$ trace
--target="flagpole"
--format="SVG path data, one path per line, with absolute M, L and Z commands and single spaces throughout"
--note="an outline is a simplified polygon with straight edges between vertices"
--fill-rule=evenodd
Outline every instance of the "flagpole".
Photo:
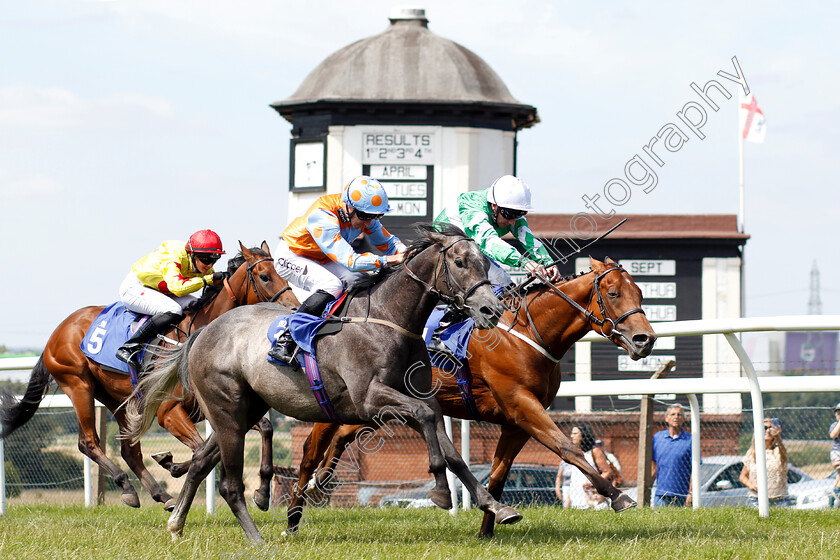
M 736 114 L 737 132 L 739 151 L 739 221 L 740 233 L 745 233 L 745 199 L 744 176 L 744 141 L 740 116 L 741 108 L 740 100 Z M 745 300 L 745 243 L 741 251 L 740 276 L 740 317 L 746 317 Z M 739 90 L 739 100 L 741 99 L 741 93 Z
M 738 129 L 739 163 L 739 221 L 740 233 L 745 233 L 745 228 L 744 224 L 745 216 L 745 200 L 744 177 L 744 145 L 743 134 L 741 129 L 740 108 L 740 103 L 736 114 Z M 739 93 L 739 99 L 741 98 L 740 91 Z

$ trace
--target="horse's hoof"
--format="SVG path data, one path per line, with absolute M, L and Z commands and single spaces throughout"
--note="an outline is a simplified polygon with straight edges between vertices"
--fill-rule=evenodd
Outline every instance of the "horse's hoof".
M 495 515 L 495 522 L 498 524 L 514 524 L 521 520 L 523 516 L 516 510 L 508 506 L 502 506 L 502 508 L 497 511 Z
M 177 499 L 175 498 L 170 498 L 170 499 L 166 501 L 163 507 L 165 511 L 170 512 L 174 511 L 175 507 L 177 503 Z
M 262 511 L 268 511 L 269 507 L 269 499 L 265 495 L 255 492 L 253 496 L 253 501 L 256 506 Z
M 121 494 L 121 499 L 123 503 L 133 508 L 140 508 L 140 503 L 139 498 L 136 493 L 129 492 Z
M 446 490 L 440 490 L 433 488 L 430 492 L 430 498 L 433 503 L 440 508 L 448 510 L 452 508 L 451 494 L 448 489 Z
M 183 531 L 183 524 L 179 527 L 177 523 L 173 522 L 172 515 L 167 522 L 167 528 L 169 529 L 173 542 L 177 542 L 182 535 Z
M 636 502 L 628 496 L 622 492 L 616 499 L 612 500 L 611 507 L 616 513 L 621 512 L 626 510 L 637 506 Z
M 174 457 L 170 451 L 162 451 L 164 452 L 159 452 L 151 455 L 151 458 L 159 464 L 168 459 L 170 460 Z

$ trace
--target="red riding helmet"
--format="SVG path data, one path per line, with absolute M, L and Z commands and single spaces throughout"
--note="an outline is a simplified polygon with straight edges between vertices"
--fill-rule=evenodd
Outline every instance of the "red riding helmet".
M 208 229 L 200 230 L 191 235 L 186 246 L 187 250 L 194 253 L 204 253 L 225 254 L 221 239 L 216 233 Z

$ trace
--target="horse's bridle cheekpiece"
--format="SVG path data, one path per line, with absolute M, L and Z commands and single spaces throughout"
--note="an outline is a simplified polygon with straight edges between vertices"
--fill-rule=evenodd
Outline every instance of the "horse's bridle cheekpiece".
M 586 309 L 573 300 L 558 288 L 552 282 L 547 282 L 547 285 L 571 305 L 581 312 L 588 320 L 596 325 L 601 335 L 607 338 L 611 337 L 613 333 L 618 333 L 619 336 L 624 337 L 624 335 L 619 331 L 614 330 L 623 320 L 632 315 L 638 313 L 645 313 L 642 308 L 635 308 L 628 311 L 613 319 L 606 307 L 600 288 L 600 282 L 605 276 L 614 271 L 624 271 L 623 267 L 616 264 L 603 272 L 596 275 L 590 295 L 589 302 Z M 601 314 L 601 318 L 599 318 L 591 311 L 587 309 L 596 295 L 598 304 Z M 605 325 L 609 324 L 609 332 L 605 332 Z
M 456 244 L 465 241 L 475 243 L 475 241 L 464 236 L 441 248 L 439 251 L 438 263 L 435 267 L 435 273 L 432 284 L 427 283 L 421 279 L 411 271 L 404 261 L 403 267 L 406 272 L 412 279 L 425 286 L 428 290 L 442 301 L 463 311 L 470 308 L 466 303 L 467 299 L 480 287 L 484 285 L 491 285 L 490 280 L 486 278 L 478 281 L 468 289 L 464 290 L 453 276 L 448 266 L 445 256 L 447 251 Z M 441 263 L 446 274 L 444 281 L 448 289 L 451 294 L 445 294 L 436 288 L 438 273 Z M 454 284 L 462 293 L 457 293 L 453 285 Z
M 274 303 L 282 294 L 291 289 L 290 284 L 280 290 L 272 296 L 265 293 L 259 286 L 253 272 L 253 268 L 260 263 L 267 261 L 273 261 L 272 257 L 265 257 L 256 261 L 252 264 L 247 264 L 246 270 L 247 276 L 247 281 L 250 288 L 257 295 L 261 302 L 269 302 Z M 236 301 L 236 297 L 229 285 L 227 278 L 224 278 L 224 286 L 228 294 L 232 301 Z

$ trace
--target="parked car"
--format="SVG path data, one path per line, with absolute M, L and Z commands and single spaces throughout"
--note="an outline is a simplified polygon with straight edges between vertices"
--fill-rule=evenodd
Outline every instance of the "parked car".
M 743 468 L 743 456 L 719 456 L 703 457 L 700 472 L 701 487 L 700 492 L 700 505 L 704 507 L 723 506 L 747 506 L 748 489 L 738 479 Z M 815 479 L 793 465 L 788 465 L 788 490 L 793 502 L 792 507 L 799 509 L 826 509 L 834 506 L 833 486 L 835 480 L 833 474 L 824 479 Z M 626 489 L 627 494 L 636 501 L 637 498 L 637 487 Z
M 500 502 L 509 505 L 561 505 L 554 492 L 554 486 L 557 469 L 552 467 L 514 463 L 510 471 Z M 433 480 L 415 489 L 396 492 L 383 497 L 380 501 L 380 507 L 395 507 L 416 508 L 435 507 L 429 497 L 429 492 L 434 486 Z M 477 465 L 470 468 L 482 486 L 487 486 L 490 474 L 490 465 Z M 455 483 L 459 504 L 461 500 L 462 488 L 460 480 Z

